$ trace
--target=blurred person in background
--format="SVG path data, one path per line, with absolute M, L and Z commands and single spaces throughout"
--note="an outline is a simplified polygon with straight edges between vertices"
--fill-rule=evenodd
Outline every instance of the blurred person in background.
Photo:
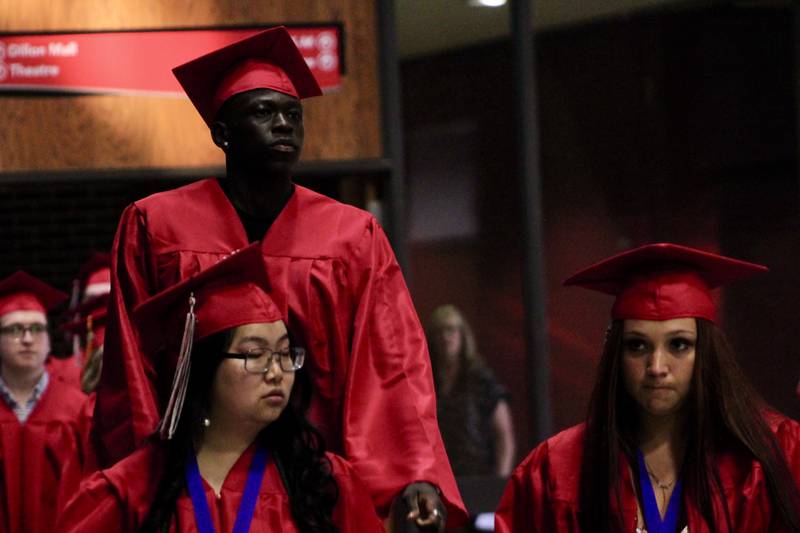
M 509 395 L 505 387 L 499 383 L 479 353 L 472 329 L 459 309 L 453 305 L 443 305 L 434 310 L 428 322 L 427 334 L 437 396 L 437 413 L 441 432 L 452 467 L 457 476 L 490 475 L 506 477 L 511 473 L 515 459 L 515 441 L 512 419 L 508 401 Z
M 99 377 L 99 358 L 102 353 L 102 338 L 104 334 L 104 317 L 100 318 L 100 314 L 105 314 L 110 290 L 110 257 L 108 253 L 94 252 L 81 267 L 72 285 L 69 307 L 66 312 L 66 322 L 59 327 L 65 334 L 72 353 L 61 357 L 50 356 L 47 363 L 48 370 L 53 377 L 80 388 L 88 394 L 94 388 Z M 87 375 L 87 363 L 91 366 Z
M 108 293 L 91 297 L 71 310 L 75 319 L 61 326 L 61 329 L 81 340 L 76 344 L 79 350 L 74 356 L 82 361 L 80 372 L 80 389 L 87 395 L 75 423 L 74 450 L 70 453 L 62 470 L 58 495 L 58 508 L 61 509 L 77 490 L 82 479 L 97 470 L 95 447 L 91 441 L 91 430 L 96 400 L 95 390 L 99 381 L 102 369 L 103 351 L 107 313 Z
M 496 514 L 496 530 L 500 533 L 553 532 L 620 532 L 677 533 L 800 532 L 800 424 L 772 410 L 750 386 L 717 323 L 717 307 L 710 290 L 767 270 L 765 267 L 682 246 L 664 243 L 642 246 L 614 256 L 575 274 L 565 282 L 616 296 L 586 422 L 557 434 L 535 448 L 512 475 Z
M 111 290 L 110 279 L 110 254 L 103 252 L 93 252 L 79 270 L 78 275 L 73 281 L 71 300 L 71 307 L 75 307 L 79 304 L 96 297 L 109 294 Z
M 67 295 L 25 272 L 20 271 L 0 282 L 0 532 L 49 533 L 53 531 L 56 511 L 56 497 L 61 472 L 74 446 L 74 423 L 85 397 L 77 388 L 51 377 L 46 368 L 46 361 L 50 352 L 50 339 L 47 313 L 67 300 Z
M 105 293 L 92 297 L 71 310 L 76 318 L 60 327 L 74 336 L 79 341 L 75 343 L 78 351 L 74 354 L 80 361 L 80 380 L 81 388 L 87 395 L 94 392 L 99 381 L 102 367 L 109 295 Z
M 105 334 L 105 320 L 111 289 L 110 254 L 103 252 L 94 252 L 81 267 L 73 283 L 68 312 L 69 320 L 63 327 L 72 337 L 73 354 L 77 356 L 77 365 L 81 370 L 82 387 L 87 394 L 96 387 L 96 380 L 99 376 L 99 357 L 96 353 L 102 354 L 102 347 Z M 85 377 L 87 364 L 92 367 L 88 372 L 89 376 Z

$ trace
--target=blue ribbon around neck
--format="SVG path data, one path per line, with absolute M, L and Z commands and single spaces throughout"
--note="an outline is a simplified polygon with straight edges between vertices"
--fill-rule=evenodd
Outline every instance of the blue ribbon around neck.
M 237 513 L 232 533 L 248 533 L 251 524 L 258 495 L 268 459 L 268 452 L 265 446 L 259 443 L 250 465 L 244 492 Z M 214 527 L 204 489 L 195 453 L 191 453 L 186 462 L 185 469 L 185 475 L 189 493 L 192 501 L 196 524 L 199 533 L 215 533 Z
M 682 486 L 682 481 L 680 477 L 677 479 L 667 507 L 666 514 L 662 520 L 643 454 L 641 450 L 637 450 L 637 455 L 639 466 L 639 482 L 642 495 L 643 513 L 648 533 L 676 533 L 678 525 L 678 520 L 680 513 Z

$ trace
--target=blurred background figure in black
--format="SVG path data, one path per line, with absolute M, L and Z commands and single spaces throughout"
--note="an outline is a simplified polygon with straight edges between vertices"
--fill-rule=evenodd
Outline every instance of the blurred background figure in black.
M 437 413 L 441 432 L 454 473 L 458 476 L 508 476 L 515 462 L 515 444 L 512 420 L 508 402 L 509 396 L 507 389 L 499 382 L 479 354 L 472 329 L 458 308 L 453 305 L 444 305 L 434 310 L 430 318 L 427 333 L 437 395 Z

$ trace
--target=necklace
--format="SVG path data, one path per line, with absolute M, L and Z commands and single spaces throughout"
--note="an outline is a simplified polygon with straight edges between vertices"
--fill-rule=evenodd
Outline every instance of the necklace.
M 666 506 L 668 501 L 667 495 L 669 490 L 672 488 L 675 483 L 675 480 L 669 483 L 664 483 L 660 481 L 650 469 L 650 467 L 645 463 L 646 471 L 655 484 L 661 491 L 661 496 L 662 506 Z
M 669 483 L 664 483 L 660 481 L 650 469 L 648 465 L 646 469 L 648 474 L 656 484 L 658 488 L 664 491 L 671 489 L 675 482 L 675 480 Z
M 676 531 L 680 514 L 682 486 L 680 475 L 674 482 L 667 484 L 662 482 L 653 475 L 645 461 L 641 450 L 637 450 L 638 468 L 641 496 L 642 513 L 645 523 L 646 530 L 653 533 L 672 532 Z M 663 500 L 661 509 L 658 505 L 654 491 L 654 486 L 649 482 L 649 478 L 653 478 L 657 487 L 661 489 Z M 668 501 L 667 492 L 672 487 L 673 491 Z M 662 508 L 665 512 L 662 519 L 661 513 Z

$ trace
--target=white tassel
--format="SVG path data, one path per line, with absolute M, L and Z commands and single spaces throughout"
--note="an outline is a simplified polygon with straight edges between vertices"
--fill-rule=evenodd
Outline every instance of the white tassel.
M 189 309 L 186 318 L 181 345 L 169 400 L 165 413 L 157 429 L 162 439 L 170 440 L 176 431 L 180 418 L 188 385 L 191 362 L 191 353 L 195 329 L 196 318 L 194 313 L 195 301 L 193 292 L 189 298 Z

